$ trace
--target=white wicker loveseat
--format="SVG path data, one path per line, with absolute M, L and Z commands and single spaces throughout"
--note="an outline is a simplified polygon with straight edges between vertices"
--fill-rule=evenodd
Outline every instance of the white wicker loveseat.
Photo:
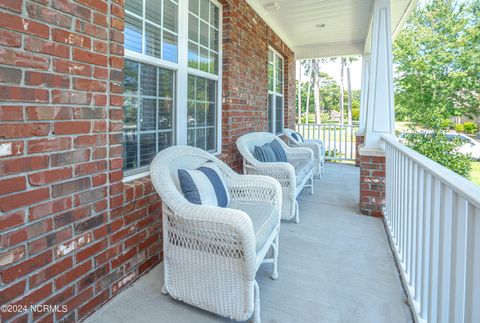
M 324 173 L 325 159 L 325 150 L 324 143 L 320 140 L 301 140 L 304 138 L 295 138 L 293 134 L 296 133 L 294 130 L 288 129 L 284 129 L 284 134 L 288 140 L 289 144 L 294 147 L 306 147 L 312 149 L 314 154 L 315 162 L 315 175 L 322 177 Z
M 278 240 L 282 199 L 281 188 L 278 182 L 268 176 L 238 175 L 221 161 L 210 154 L 200 149 L 186 146 L 172 146 L 160 152 L 154 159 L 150 167 L 151 179 L 156 190 L 162 199 L 163 222 L 164 285 L 162 292 L 184 302 L 211 312 L 236 320 L 247 320 L 253 313 L 253 322 L 260 323 L 260 309 L 259 288 L 255 278 L 257 270 L 262 263 L 269 263 L 273 264 L 272 279 L 277 279 Z M 221 171 L 231 199 L 230 204 L 225 208 L 193 204 L 184 197 L 178 183 L 178 169 L 195 169 L 209 161 L 215 163 Z
M 299 216 L 298 203 L 296 199 L 300 192 L 306 187 L 310 187 L 310 193 L 313 194 L 313 183 L 314 159 L 312 150 L 308 148 L 298 148 L 288 147 L 280 138 L 273 134 L 268 132 L 254 132 L 242 136 L 237 139 L 236 144 L 239 151 L 243 158 L 244 173 L 249 174 L 257 174 L 270 176 L 278 180 L 282 188 L 282 198 L 283 202 L 282 209 L 282 219 L 289 220 L 294 218 L 296 223 L 299 223 Z M 274 140 L 279 141 L 286 153 L 287 157 L 287 162 L 261 162 L 256 159 L 253 154 L 256 146 L 260 146 Z

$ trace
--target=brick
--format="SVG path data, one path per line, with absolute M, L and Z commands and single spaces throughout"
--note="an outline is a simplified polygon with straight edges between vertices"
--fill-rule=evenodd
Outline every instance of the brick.
M 75 137 L 74 142 L 74 147 L 77 148 L 83 148 L 95 146 L 102 146 L 106 144 L 106 140 L 105 135 L 87 135 L 83 136 L 79 136 Z
M 104 27 L 108 27 L 108 21 L 107 16 L 101 13 L 97 12 L 93 12 L 93 22 L 98 25 L 100 25 Z
M 50 193 L 48 188 L 40 188 L 42 189 L 37 189 L 15 194 L 14 195 L 10 195 L 6 197 L 0 198 L 0 210 L 5 212 L 36 203 L 46 200 L 50 197 Z
M 66 61 L 57 59 L 54 59 L 53 62 L 54 71 L 60 73 L 62 73 L 74 75 L 91 76 L 92 74 L 92 69 L 89 65 L 77 62 Z
M 93 298 L 93 288 L 89 288 L 79 293 L 74 297 L 67 301 L 65 304 L 69 310 L 70 311 L 85 303 L 89 300 Z M 63 316 L 69 314 L 61 312 L 56 314 L 58 318 L 62 318 Z M 74 319 L 69 321 L 75 321 L 75 316 Z
M 71 122 L 59 122 L 55 123 L 54 130 L 55 135 L 78 134 L 89 133 L 91 129 L 91 125 L 90 121 L 73 121 Z
M 53 197 L 57 197 L 67 195 L 76 192 L 84 190 L 90 188 L 90 178 L 80 178 L 82 179 L 77 179 L 70 181 L 52 185 L 52 195 Z
M 75 232 L 76 234 L 91 230 L 99 226 L 104 223 L 106 217 L 102 214 L 100 214 L 82 222 L 75 225 Z
M 23 119 L 23 107 L 19 106 L 0 106 L 0 121 L 22 121 Z
M 28 13 L 31 18 L 39 20 L 65 28 L 69 28 L 72 23 L 72 18 L 58 11 L 33 3 L 28 3 L 27 6 Z
M 78 165 L 75 168 L 75 176 L 81 176 L 85 175 L 92 174 L 104 171 L 107 169 L 107 161 L 105 160 L 98 160 L 100 161 L 96 161 Z
M 105 68 L 96 66 L 93 73 L 94 78 L 107 80 L 108 78 L 108 74 L 109 70 Z
M 75 257 L 76 257 L 76 262 L 81 262 L 86 259 L 92 257 L 108 247 L 108 241 L 107 239 L 103 239 L 103 240 L 96 243 L 78 252 L 77 253 Z
M 49 167 L 48 166 L 48 156 L 33 156 L 29 157 L 18 158 L 5 160 L 0 160 L 0 175 L 4 175 L 16 173 L 37 170 Z
M 69 76 L 51 74 L 31 71 L 25 71 L 25 85 L 34 85 L 43 87 L 54 88 L 69 88 L 70 84 Z
M 48 102 L 49 98 L 48 90 L 22 87 L 8 86 L 0 86 L 0 100 L 9 101 L 16 101 L 39 102 Z
M 107 32 L 105 28 L 103 27 L 98 26 L 85 21 L 77 20 L 75 24 L 75 30 L 78 32 L 83 33 L 89 35 L 93 37 L 99 38 L 103 40 L 107 40 Z
M 102 187 L 104 188 L 99 188 L 94 190 L 90 190 L 82 193 L 77 194 L 74 198 L 75 207 L 76 206 L 77 206 L 92 202 L 106 197 L 107 191 L 106 193 L 106 188 Z
M 30 185 L 37 186 L 49 184 L 61 181 L 68 179 L 72 177 L 72 168 L 64 168 L 62 169 L 58 169 L 48 170 L 40 172 L 37 172 L 28 176 Z
M 48 138 L 44 139 L 32 140 L 28 141 L 28 153 L 33 154 L 31 153 L 36 153 L 54 151 L 67 150 L 71 148 L 71 138 L 67 137 L 56 137 L 52 138 Z
M 59 10 L 60 11 L 68 13 L 73 15 L 73 16 L 87 20 L 90 20 L 91 16 L 91 10 L 88 9 L 82 6 L 76 4 L 67 0 L 55 0 L 52 4 L 54 8 Z
M 16 305 L 20 305 L 24 306 L 28 308 L 32 305 L 39 303 L 41 300 L 51 295 L 52 291 L 52 285 L 53 284 L 49 283 L 33 291 L 30 291 L 26 296 L 19 300 L 14 303 Z M 12 311 L 13 312 L 5 312 L 2 314 L 7 314 L 2 316 L 5 320 L 7 320 L 15 315 L 17 313 Z
M 60 90 L 52 90 L 52 99 L 53 103 L 69 104 L 73 104 L 88 105 L 91 103 L 91 99 L 92 95 L 90 93 L 74 91 Z
M 54 166 L 61 166 L 73 164 L 88 161 L 90 157 L 90 151 L 88 150 L 74 150 L 76 151 L 65 152 L 51 155 L 51 165 Z
M 38 205 L 30 207 L 29 212 L 29 219 L 30 221 L 39 219 L 43 217 L 58 213 L 65 210 L 72 208 L 72 197 L 66 197 L 55 200 L 51 200 L 45 203 Z
M 105 66 L 107 66 L 108 62 L 107 56 L 87 51 L 78 48 L 74 48 L 72 49 L 73 53 L 73 59 L 82 62 L 90 64 Z
M 15 156 L 22 155 L 24 152 L 24 145 L 23 141 L 16 141 L 12 142 L 4 142 L 0 143 L 0 158 L 12 157 Z
M 23 280 L 8 287 L 2 290 L 0 294 L 0 304 L 7 304 L 12 300 L 18 297 L 19 296 L 24 294 L 26 286 L 26 280 Z
M 106 184 L 106 181 L 107 177 L 105 173 L 101 173 L 94 176 L 92 176 L 92 187 L 94 187 Z
M 52 232 L 45 236 L 35 240 L 28 243 L 29 256 L 33 255 L 62 242 L 72 237 L 72 229 L 69 227 L 58 231 Z
M 3 83 L 10 83 L 19 84 L 21 80 L 22 72 L 20 69 L 4 67 L 0 67 L 0 82 Z
M 90 79 L 83 79 L 77 78 L 75 79 L 74 80 L 74 88 L 78 90 L 86 91 L 101 92 L 105 92 L 106 90 L 106 83 L 101 81 L 98 81 Z
M 49 132 L 49 124 L 47 123 L 18 124 L 11 123 L 7 124 L 0 124 L 0 138 L 18 138 L 25 137 L 46 136 Z
M 108 53 L 108 43 L 104 41 L 100 40 L 94 40 L 93 43 L 93 48 L 95 52 L 106 54 Z M 108 71 L 105 72 L 108 74 Z M 102 78 L 104 78 L 103 76 Z
M 91 209 L 90 205 L 88 205 L 76 209 L 70 210 L 66 212 L 61 213 L 54 217 L 54 224 L 55 228 L 59 228 L 72 223 L 88 217 L 91 215 Z
M 84 317 L 91 313 L 93 311 L 98 307 L 107 301 L 109 297 L 109 290 L 105 290 L 99 294 L 92 299 L 80 308 L 78 312 L 80 317 Z
M 24 245 L 10 250 L 6 251 L 0 253 L 0 268 L 3 267 L 8 266 L 17 262 L 25 258 L 26 253 Z
M 95 10 L 99 11 L 103 13 L 107 13 L 108 8 L 107 3 L 102 0 L 77 0 L 78 2 Z
M 0 0 L 0 7 L 8 9 L 16 12 L 21 13 L 22 6 L 23 4 L 23 0 Z
M 92 235 L 91 233 L 87 233 L 77 237 L 76 238 L 68 242 L 64 243 L 57 247 L 55 247 L 55 254 L 56 258 L 64 257 L 65 256 L 83 247 L 84 246 L 89 244 L 92 240 Z
M 74 46 L 81 47 L 89 49 L 91 48 L 91 39 L 80 34 L 75 33 L 68 31 L 59 29 L 55 29 L 53 30 L 52 31 L 52 39 L 56 41 Z
M 106 117 L 106 112 L 104 108 L 94 108 L 76 107 L 73 114 L 75 119 L 105 119 Z
M 0 48 L 0 63 L 2 64 L 11 65 L 19 67 L 27 67 L 40 69 L 47 70 L 49 66 L 49 62 L 48 58 L 43 57 L 37 54 L 34 54 L 23 51 L 17 51 L 9 49 L 4 48 Z
M 21 46 L 22 42 L 22 38 L 21 34 L 20 34 L 6 30 L 0 30 L 0 45 L 11 47 L 15 47 L 17 48 Z
M 3 214 L 0 218 L 0 230 L 4 230 L 12 228 L 21 225 L 25 223 L 25 212 L 24 210 L 20 210 L 15 212 L 7 214 Z
M 21 191 L 26 189 L 26 181 L 24 176 L 19 176 L 21 177 L 16 177 L 5 179 L 0 179 L 0 195 Z
M 96 269 L 95 271 L 91 272 L 87 275 L 80 279 L 78 283 L 79 290 L 82 290 L 87 287 L 91 285 L 95 282 L 107 276 L 109 272 L 109 265 L 105 265 L 101 267 Z
M 0 27 L 4 27 L 4 28 L 8 29 L 38 36 L 44 38 L 49 38 L 49 28 L 47 25 L 27 19 L 23 18 L 19 15 L 15 15 L 3 12 L 0 12 Z
M 24 46 L 26 50 L 46 54 L 52 56 L 60 57 L 65 58 L 70 58 L 70 48 L 67 46 L 53 42 L 43 40 L 38 38 L 32 37 L 25 37 L 25 46 Z
M 72 109 L 68 107 L 64 107 L 38 106 L 30 106 L 26 108 L 27 119 L 30 120 L 68 120 L 72 118 Z
M 26 275 L 31 272 L 40 268 L 46 265 L 52 261 L 52 254 L 50 250 L 37 256 L 32 257 L 16 265 L 1 271 L 0 274 L 4 283 L 8 283 Z
M 77 266 L 55 279 L 55 288 L 56 290 L 60 289 L 83 275 L 92 269 L 92 265 L 91 261 L 87 261 Z

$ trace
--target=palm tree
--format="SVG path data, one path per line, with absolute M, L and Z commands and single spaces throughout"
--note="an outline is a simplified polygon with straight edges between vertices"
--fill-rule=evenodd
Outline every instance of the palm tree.
M 359 59 L 354 57 L 349 57 L 347 61 L 346 60 L 347 80 L 348 102 L 348 125 L 352 125 L 352 97 L 351 78 L 351 66 L 352 62 L 356 61 Z
M 302 65 L 300 60 L 298 66 L 299 66 L 298 85 L 298 116 L 297 120 L 298 124 L 300 124 L 302 123 L 301 119 L 302 109 L 301 90 L 302 85 L 301 84 L 301 75 Z
M 321 123 L 321 118 L 320 97 L 320 74 L 319 76 L 320 71 L 319 60 L 315 59 L 313 62 L 314 80 L 314 94 L 315 116 L 315 123 L 317 124 Z
M 312 60 L 304 60 L 302 63 L 305 69 L 305 76 L 309 76 L 308 81 L 307 93 L 306 106 L 306 124 L 310 123 L 309 122 L 310 99 L 311 87 L 313 71 L 312 64 Z

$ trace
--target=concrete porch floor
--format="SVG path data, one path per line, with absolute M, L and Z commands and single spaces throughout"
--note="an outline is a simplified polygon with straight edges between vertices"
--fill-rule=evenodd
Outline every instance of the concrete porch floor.
M 299 198 L 301 224 L 282 222 L 280 237 L 279 268 L 279 279 L 274 281 L 269 278 L 270 265 L 262 265 L 256 277 L 260 288 L 262 322 L 271 323 L 363 323 L 412 322 L 412 318 L 387 239 L 382 220 L 359 215 L 357 210 L 359 195 L 359 169 L 351 165 L 327 164 L 324 178 L 315 182 L 315 193 L 312 197 L 306 189 Z M 231 322 L 228 320 L 177 301 L 161 294 L 163 268 L 160 264 L 88 318 L 85 322 L 173 322 L 178 323 Z

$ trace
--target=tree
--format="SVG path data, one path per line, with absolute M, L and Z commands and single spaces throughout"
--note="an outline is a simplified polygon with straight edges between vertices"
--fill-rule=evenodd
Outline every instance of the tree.
M 315 59 L 313 61 L 314 87 L 314 95 L 315 117 L 315 123 L 317 124 L 321 123 L 321 116 L 320 97 L 320 78 L 319 74 L 320 70 L 319 64 L 319 60 Z
M 299 73 L 297 85 L 298 85 L 297 97 L 298 105 L 298 114 L 297 123 L 300 124 L 301 122 L 302 101 L 301 94 L 301 79 L 302 73 L 301 75 L 302 66 L 301 61 L 299 65 L 298 63 L 299 69 Z
M 340 60 L 341 66 L 341 70 L 340 79 L 341 77 L 340 84 L 340 96 L 339 100 L 340 116 L 340 122 L 342 126 L 344 123 L 344 71 L 346 63 L 346 59 L 345 57 L 341 57 Z
M 474 117 L 480 115 L 480 0 L 468 0 L 461 2 L 450 0 L 434 0 L 420 5 L 412 15 L 394 43 L 395 82 L 396 96 L 396 110 L 400 116 L 407 116 L 412 121 L 426 128 L 437 128 L 444 124 L 444 119 L 459 116 Z

